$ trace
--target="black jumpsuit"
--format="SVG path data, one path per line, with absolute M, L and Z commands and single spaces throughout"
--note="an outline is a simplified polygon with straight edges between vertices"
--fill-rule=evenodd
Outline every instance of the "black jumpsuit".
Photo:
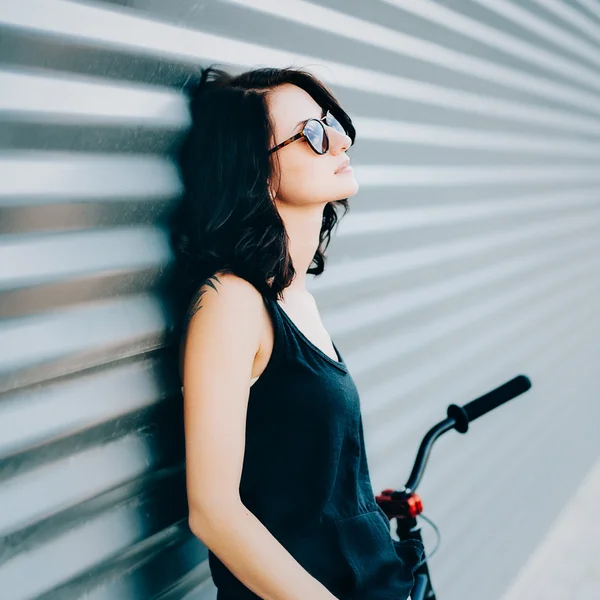
M 365 451 L 359 394 L 346 365 L 334 343 L 339 361 L 332 359 L 309 340 L 298 328 L 276 300 L 263 296 L 274 325 L 274 347 L 267 367 L 250 390 L 246 427 L 245 452 L 240 487 L 241 500 L 303 567 L 341 600 L 407 600 L 413 584 L 413 573 L 423 554 L 423 545 L 417 540 L 398 542 L 391 537 L 389 520 L 374 498 Z M 258 600 L 258 596 L 241 583 L 210 550 L 209 564 L 214 582 L 218 589 L 217 600 Z

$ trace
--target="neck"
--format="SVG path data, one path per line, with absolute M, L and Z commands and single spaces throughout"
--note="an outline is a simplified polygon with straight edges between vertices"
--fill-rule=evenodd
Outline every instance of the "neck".
M 299 294 L 301 295 L 307 293 L 306 284 L 306 273 L 311 263 L 319 244 L 319 236 L 322 224 L 324 205 L 298 206 L 279 203 L 278 207 L 279 213 L 284 223 L 289 240 L 288 245 L 290 255 L 296 273 L 293 280 L 284 293 Z

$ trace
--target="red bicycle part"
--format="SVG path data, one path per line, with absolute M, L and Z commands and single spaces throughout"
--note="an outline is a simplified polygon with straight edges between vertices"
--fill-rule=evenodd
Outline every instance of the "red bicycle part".
M 413 492 L 408 493 L 397 491 L 390 488 L 383 490 L 381 494 L 375 496 L 376 502 L 390 519 L 395 518 L 414 518 L 423 512 L 423 503 L 421 498 L 417 493 Z

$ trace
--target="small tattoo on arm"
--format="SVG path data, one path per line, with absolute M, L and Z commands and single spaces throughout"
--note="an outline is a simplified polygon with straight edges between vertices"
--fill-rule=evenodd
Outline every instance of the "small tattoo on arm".
M 187 323 L 193 316 L 201 307 L 201 302 L 203 294 L 206 292 L 205 286 L 208 285 L 218 293 L 217 288 L 211 280 L 215 280 L 219 284 L 221 283 L 216 275 L 211 275 L 204 280 L 198 288 L 196 295 L 191 303 L 191 307 L 188 312 Z

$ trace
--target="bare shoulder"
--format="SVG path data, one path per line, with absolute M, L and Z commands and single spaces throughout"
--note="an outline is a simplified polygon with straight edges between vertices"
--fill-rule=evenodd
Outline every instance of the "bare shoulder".
M 193 301 L 193 306 L 185 335 L 181 342 L 180 355 L 180 368 L 182 379 L 186 353 L 194 353 L 205 348 L 210 348 L 215 353 L 221 346 L 223 352 L 227 350 L 230 354 L 233 347 L 255 356 L 259 351 L 264 333 L 264 303 L 260 292 L 249 282 L 234 274 L 217 272 L 206 279 L 200 286 Z
M 194 300 L 194 314 L 199 309 L 208 304 L 212 306 L 237 306 L 242 310 L 247 306 L 252 310 L 257 306 L 262 306 L 262 297 L 256 288 L 246 280 L 232 273 L 226 273 L 218 272 L 208 277 L 200 286 Z
M 203 323 L 215 319 L 232 319 L 240 323 L 246 323 L 248 319 L 258 319 L 264 310 L 262 296 L 258 290 L 250 283 L 236 274 L 217 272 L 204 280 L 198 288 L 195 296 L 190 303 L 191 309 L 187 329 L 187 337 Z

